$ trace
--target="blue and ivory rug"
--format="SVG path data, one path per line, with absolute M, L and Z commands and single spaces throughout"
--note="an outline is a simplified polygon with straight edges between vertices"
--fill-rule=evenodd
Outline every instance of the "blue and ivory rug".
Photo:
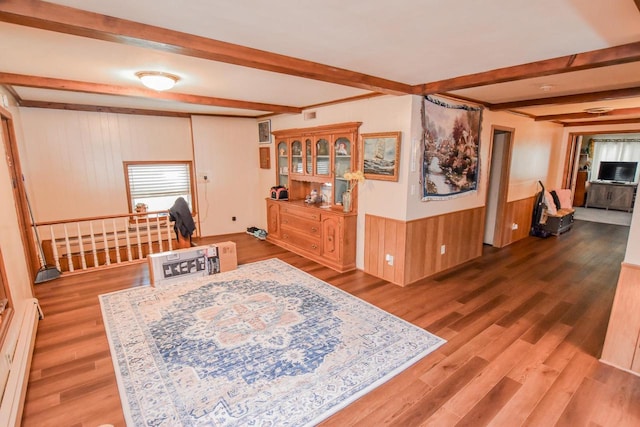
M 126 420 L 130 426 L 299 426 L 316 424 L 402 371 L 443 344 L 444 340 L 285 263 L 275 259 L 240 266 L 237 270 L 155 288 L 143 287 L 99 296 Z

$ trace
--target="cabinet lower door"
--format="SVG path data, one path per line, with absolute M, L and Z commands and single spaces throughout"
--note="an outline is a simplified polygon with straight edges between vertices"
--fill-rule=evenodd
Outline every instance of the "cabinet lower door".
M 629 210 L 631 209 L 633 202 L 634 189 L 631 187 L 618 187 L 610 189 L 610 208 L 614 209 Z
M 279 206 L 277 202 L 267 202 L 267 229 L 268 235 L 275 237 L 280 237 L 280 226 L 279 228 L 280 221 L 280 217 Z
M 327 217 L 322 219 L 322 255 L 328 259 L 337 262 L 341 262 L 342 256 L 341 244 L 342 244 L 341 238 L 342 234 L 341 229 L 342 225 L 339 217 Z

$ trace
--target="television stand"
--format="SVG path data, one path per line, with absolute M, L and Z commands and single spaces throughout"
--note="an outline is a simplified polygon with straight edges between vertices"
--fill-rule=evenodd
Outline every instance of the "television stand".
M 588 192 L 585 207 L 594 207 L 615 210 L 620 210 L 632 212 L 637 188 L 637 184 L 616 183 L 611 181 L 609 182 L 591 182 Z

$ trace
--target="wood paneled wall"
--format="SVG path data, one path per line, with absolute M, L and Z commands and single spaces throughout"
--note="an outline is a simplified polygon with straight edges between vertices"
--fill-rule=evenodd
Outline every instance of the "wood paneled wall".
M 624 263 L 622 265 L 608 327 L 601 360 L 604 362 L 620 368 L 640 374 L 640 266 Z
M 503 247 L 528 236 L 531 228 L 532 213 L 536 197 L 532 196 L 524 199 L 508 202 L 506 206 L 504 220 L 501 226 L 501 230 L 500 239 L 493 244 L 498 247 Z M 518 228 L 514 230 L 512 224 L 517 224 Z
M 382 278 L 396 284 L 404 285 L 405 281 L 404 274 L 406 243 L 406 222 L 367 214 L 365 217 L 365 244 L 364 271 L 377 277 Z M 390 265 L 385 258 L 387 254 L 394 256 L 393 265 Z
M 481 255 L 484 228 L 485 208 L 481 207 L 406 222 L 398 220 L 370 215 L 365 215 L 365 254 L 364 271 L 399 285 L 404 286 L 431 275 L 458 265 Z M 394 257 L 392 266 L 386 259 L 387 255 Z M 444 253 L 441 252 L 444 244 Z
M 28 194 L 31 200 L 36 221 L 56 221 L 64 219 L 121 214 L 128 212 L 128 206 L 123 161 L 194 161 L 190 119 L 184 118 L 164 117 L 27 108 L 21 108 L 21 116 L 24 136 L 21 140 L 20 152 Z

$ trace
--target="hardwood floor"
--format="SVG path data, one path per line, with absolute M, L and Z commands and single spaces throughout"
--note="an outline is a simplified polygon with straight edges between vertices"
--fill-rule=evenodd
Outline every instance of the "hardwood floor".
M 208 239 L 204 243 L 232 239 L 238 244 L 238 261 L 242 264 L 274 256 L 448 340 L 444 346 L 325 421 L 324 426 L 420 425 L 569 426 L 640 426 L 640 378 L 599 362 L 619 270 L 626 246 L 628 227 L 577 221 L 573 229 L 559 238 L 539 239 L 530 237 L 499 250 L 486 246 L 483 257 L 404 289 L 359 271 L 341 274 L 245 234 Z M 46 316 L 39 325 L 23 418 L 23 426 L 96 426 L 105 423 L 123 427 L 124 421 L 97 294 L 148 284 L 146 264 L 63 278 L 36 286 L 36 292 Z

